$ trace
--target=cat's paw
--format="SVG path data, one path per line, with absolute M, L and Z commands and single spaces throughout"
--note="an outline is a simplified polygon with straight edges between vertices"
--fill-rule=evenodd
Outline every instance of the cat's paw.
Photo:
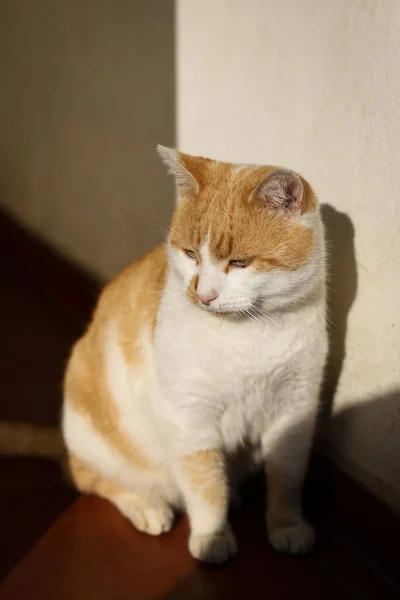
M 207 535 L 191 534 L 189 542 L 189 549 L 193 557 L 199 560 L 207 563 L 219 565 L 224 563 L 237 553 L 237 544 L 234 536 L 229 527 L 225 530 L 217 534 Z
M 152 535 L 159 535 L 167 532 L 172 528 L 174 520 L 174 514 L 171 508 L 167 506 L 160 507 L 148 508 L 142 511 L 142 516 L 144 519 L 144 527 L 140 530 Z
M 274 528 L 269 534 L 269 539 L 270 543 L 274 549 L 280 552 L 292 554 L 307 554 L 312 548 L 315 541 L 315 534 L 313 529 L 309 524 L 304 521 L 302 521 L 295 524 Z
M 159 535 L 168 531 L 172 528 L 174 521 L 174 514 L 172 509 L 165 503 L 160 503 L 153 506 L 145 501 L 133 497 L 131 498 L 126 498 L 124 504 L 119 506 L 121 511 L 139 531 L 152 535 Z

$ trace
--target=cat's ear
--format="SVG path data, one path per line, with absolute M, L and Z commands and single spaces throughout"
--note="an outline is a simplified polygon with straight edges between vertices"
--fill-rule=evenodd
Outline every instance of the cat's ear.
M 157 147 L 157 151 L 162 161 L 166 166 L 170 174 L 174 176 L 180 192 L 181 196 L 188 197 L 196 195 L 198 193 L 200 184 L 200 176 L 195 167 L 196 158 L 182 153 L 177 150 L 159 145 Z
M 254 192 L 254 198 L 270 208 L 278 210 L 283 210 L 286 214 L 295 216 L 301 214 L 303 210 L 304 198 L 304 189 L 302 181 L 298 174 L 293 171 L 285 169 L 278 169 L 267 176 L 259 183 Z

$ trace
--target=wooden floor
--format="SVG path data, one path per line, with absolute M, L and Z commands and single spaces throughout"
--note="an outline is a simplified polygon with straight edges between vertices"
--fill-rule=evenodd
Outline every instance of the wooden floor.
M 232 516 L 240 547 L 239 556 L 226 566 L 217 569 L 199 565 L 189 555 L 187 549 L 188 526 L 185 519 L 180 519 L 172 532 L 160 538 L 154 538 L 138 533 L 109 503 L 93 498 L 78 498 L 63 481 L 57 467 L 42 461 L 1 458 L 0 463 L 0 577 L 4 577 L 0 590 L 0 600 L 35 600 L 184 599 L 193 600 L 273 598 L 282 600 L 296 598 L 328 600 L 400 598 L 400 577 L 398 541 L 400 533 L 399 522 L 393 515 L 346 477 L 339 474 L 323 460 L 314 460 L 307 488 L 307 511 L 317 527 L 318 545 L 309 557 L 295 558 L 278 555 L 268 546 L 263 521 L 263 503 L 260 482 L 253 482 L 249 487 L 244 507 Z M 42 423 L 57 423 L 60 406 L 60 385 L 63 366 L 69 348 L 82 326 L 29 276 L 26 263 L 21 270 L 10 257 L 0 256 L 0 378 L 2 389 L 0 408 L 0 419 L 25 419 Z
M 20 420 L 49 424 L 58 423 L 61 401 L 61 385 L 62 369 L 69 346 L 80 328 L 65 318 L 48 298 L 42 297 L 32 285 L 0 257 L 0 377 L 1 387 L 0 420 Z M 0 579 L 12 568 L 54 520 L 72 501 L 75 495 L 62 480 L 59 467 L 46 461 L 0 458 Z

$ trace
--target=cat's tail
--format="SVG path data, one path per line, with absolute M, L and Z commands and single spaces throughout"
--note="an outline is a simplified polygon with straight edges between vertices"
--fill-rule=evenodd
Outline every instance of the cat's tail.
M 64 456 L 65 448 L 59 427 L 44 426 L 21 422 L 0 422 L 0 455 L 16 456 L 37 457 L 51 459 L 61 463 Z

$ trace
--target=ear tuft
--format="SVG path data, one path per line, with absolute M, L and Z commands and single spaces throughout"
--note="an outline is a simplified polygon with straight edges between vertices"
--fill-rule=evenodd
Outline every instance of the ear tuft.
M 166 147 L 161 145 L 157 145 L 157 151 L 162 161 L 166 166 L 169 174 L 173 175 L 176 181 L 182 195 L 188 195 L 195 194 L 198 188 L 198 184 L 193 176 L 182 164 L 182 155 L 178 150 Z
M 287 214 L 295 216 L 302 214 L 304 195 L 304 190 L 302 182 L 299 176 L 293 171 L 285 169 L 278 169 L 271 174 L 264 178 L 255 190 L 255 198 L 273 209 L 280 210 L 284 210 Z
M 176 163 L 179 161 L 178 156 L 178 150 L 171 148 L 158 144 L 157 145 L 156 150 L 161 159 L 163 163 L 167 166 L 168 170 L 173 172 L 176 167 Z

